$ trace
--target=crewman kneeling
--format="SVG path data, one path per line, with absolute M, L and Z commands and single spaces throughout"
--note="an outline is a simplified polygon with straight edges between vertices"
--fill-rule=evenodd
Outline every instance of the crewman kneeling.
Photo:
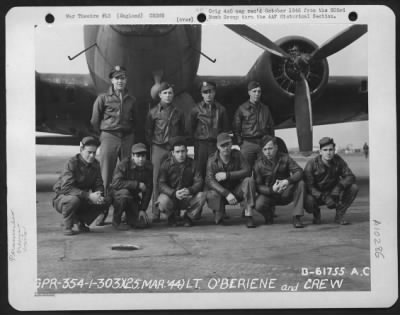
M 197 168 L 193 159 L 187 156 L 187 146 L 185 137 L 178 136 L 174 138 L 170 139 L 171 148 L 171 152 L 161 165 L 158 180 L 160 194 L 157 201 L 158 206 L 160 211 L 166 213 L 168 217 L 168 224 L 171 226 L 177 226 L 177 216 L 180 216 L 180 210 L 185 210 L 183 216 L 184 226 L 189 227 L 193 224 L 193 218 L 198 218 L 201 214 L 202 209 L 205 202 L 205 193 L 201 192 L 203 185 L 203 180 L 199 171 Z
M 146 212 L 148 206 L 153 192 L 153 166 L 146 158 L 147 149 L 143 143 L 137 143 L 132 146 L 131 151 L 131 157 L 122 160 L 118 165 L 114 173 L 113 179 L 110 187 L 112 192 L 114 209 L 112 225 L 117 229 L 125 229 L 121 224 L 121 216 L 125 211 L 127 224 L 131 227 L 144 228 L 149 225 L 149 221 Z
M 90 230 L 88 226 L 94 221 L 99 214 L 109 207 L 109 203 L 103 198 L 104 189 L 99 162 L 95 159 L 97 149 L 100 144 L 96 138 L 92 137 L 86 137 L 82 139 L 80 147 L 80 153 L 69 159 L 53 189 L 56 193 L 56 197 L 53 200 L 53 205 L 56 210 L 63 215 L 64 221 L 64 235 L 73 235 L 74 233 L 72 229 L 74 224 L 77 224 L 79 232 L 89 232 Z
M 335 144 L 333 138 L 325 137 L 319 141 L 320 147 L 320 154 L 316 157 L 308 161 L 304 170 L 304 177 L 308 192 L 305 199 L 305 207 L 307 212 L 313 213 L 314 217 L 313 224 L 321 224 L 321 214 L 319 206 L 325 204 L 330 209 L 336 209 L 336 214 L 334 222 L 338 224 L 345 225 L 349 223 L 343 218 L 347 210 L 353 202 L 358 192 L 358 188 L 355 182 L 355 177 L 345 161 L 339 155 L 335 154 Z
M 206 183 L 209 190 L 207 193 L 207 202 L 209 207 L 214 211 L 216 224 L 223 224 L 223 220 L 226 204 L 233 205 L 237 204 L 242 200 L 244 205 L 244 215 L 247 219 L 246 225 L 249 229 L 256 227 L 252 218 L 255 205 L 255 193 L 256 193 L 254 180 L 251 177 L 251 171 L 249 165 L 242 154 L 238 150 L 232 149 L 232 140 L 228 133 L 220 133 L 217 137 L 217 151 L 209 157 L 207 164 L 206 179 Z
M 262 138 L 262 154 L 255 164 L 254 169 L 254 174 L 256 183 L 256 187 L 259 194 L 256 201 L 256 210 L 264 216 L 266 224 L 273 224 L 273 210 L 276 205 L 285 205 L 294 202 L 293 211 L 293 224 L 295 228 L 300 228 L 304 227 L 300 219 L 304 214 L 303 202 L 304 200 L 304 183 L 302 180 L 303 170 L 288 154 L 278 151 L 277 141 L 275 137 L 267 135 Z

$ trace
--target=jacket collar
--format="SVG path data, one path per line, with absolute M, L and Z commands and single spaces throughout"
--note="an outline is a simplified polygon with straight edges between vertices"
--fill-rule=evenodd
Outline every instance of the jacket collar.
M 113 88 L 113 86 L 110 86 L 108 90 L 108 94 L 109 96 L 113 96 L 113 95 L 117 96 Z M 123 95 L 124 100 L 127 97 L 129 97 L 128 90 L 125 88 Z
M 332 160 L 331 161 L 330 165 L 326 165 L 323 161 L 321 155 L 319 154 L 316 160 L 318 164 L 322 167 L 328 167 L 337 166 L 337 158 L 336 153 L 334 156 Z
M 258 102 L 255 104 L 251 102 L 250 101 L 249 99 L 246 103 L 246 107 L 247 109 L 254 108 L 258 108 L 260 104 L 260 102 Z

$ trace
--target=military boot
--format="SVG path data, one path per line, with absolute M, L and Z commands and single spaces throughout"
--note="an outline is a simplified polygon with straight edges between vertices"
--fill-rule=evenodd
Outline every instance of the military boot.
M 337 224 L 343 225 L 347 225 L 350 224 L 349 222 L 344 219 L 344 214 L 345 216 L 346 209 L 342 209 L 344 208 L 340 205 L 336 208 L 336 213 L 334 221 Z
M 321 212 L 319 208 L 315 210 L 313 214 L 313 224 L 320 225 L 321 223 Z

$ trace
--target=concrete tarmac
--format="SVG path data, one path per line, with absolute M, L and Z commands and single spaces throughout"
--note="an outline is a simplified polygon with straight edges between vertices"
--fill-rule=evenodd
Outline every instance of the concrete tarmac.
M 166 221 L 154 224 L 148 229 L 132 229 L 118 232 L 111 225 L 111 212 L 104 227 L 91 226 L 91 232 L 68 236 L 62 235 L 62 216 L 51 207 L 51 200 L 54 195 L 50 189 L 66 160 L 76 152 L 76 148 L 68 148 L 66 153 L 56 149 L 53 153 L 37 145 L 37 206 L 38 294 L 74 293 L 83 292 L 97 293 L 172 292 L 240 292 L 267 291 L 361 291 L 370 290 L 369 183 L 368 160 L 361 155 L 343 156 L 358 178 L 359 193 L 346 218 L 352 225 L 342 226 L 333 223 L 335 211 L 322 207 L 322 225 L 312 225 L 312 215 L 307 214 L 302 218 L 306 228 L 296 230 L 291 224 L 291 206 L 277 206 L 275 224 L 270 226 L 264 225 L 262 216 L 257 214 L 255 218 L 257 229 L 247 229 L 239 207 L 228 207 L 227 213 L 231 217 L 224 226 L 214 226 L 212 212 L 205 206 L 202 218 L 192 227 L 167 227 Z M 114 244 L 135 245 L 137 250 L 111 250 Z M 295 159 L 303 166 L 308 158 L 300 156 Z

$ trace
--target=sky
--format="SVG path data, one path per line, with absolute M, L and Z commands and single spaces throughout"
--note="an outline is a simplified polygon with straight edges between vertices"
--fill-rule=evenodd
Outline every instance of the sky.
M 217 60 L 216 63 L 212 63 L 201 56 L 198 75 L 245 75 L 262 52 L 262 49 L 247 41 L 223 26 L 216 26 L 208 25 L 202 27 L 202 52 Z M 86 62 L 84 54 L 72 61 L 68 60 L 67 56 L 73 56 L 84 49 L 82 26 L 40 26 L 36 28 L 36 68 L 37 72 L 54 73 L 88 73 Z M 251 26 L 274 42 L 283 37 L 293 35 L 303 36 L 313 41 L 319 46 L 336 34 L 349 26 L 344 24 L 335 25 L 331 24 L 307 24 L 263 25 L 257 24 Z M 368 33 L 347 47 L 328 58 L 330 75 L 368 75 Z M 368 122 L 356 122 L 322 126 L 314 126 L 314 143 L 318 143 L 319 139 L 324 136 L 330 136 L 335 138 L 338 145 L 342 147 L 352 144 L 356 148 L 361 146 L 368 141 Z M 277 130 L 277 135 L 282 137 L 286 140 L 289 147 L 297 147 L 297 140 L 295 129 Z

